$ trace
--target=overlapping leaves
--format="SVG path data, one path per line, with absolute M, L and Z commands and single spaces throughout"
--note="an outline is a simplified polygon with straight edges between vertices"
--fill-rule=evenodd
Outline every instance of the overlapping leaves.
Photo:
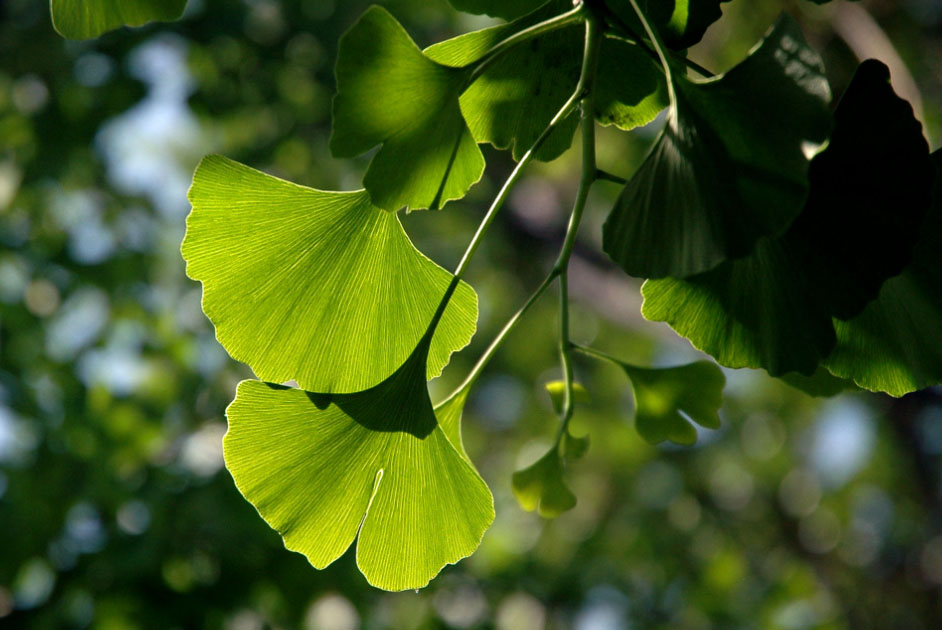
M 324 192 L 292 184 L 218 156 L 209 156 L 198 167 L 189 197 L 193 205 L 182 249 L 189 276 L 204 283 L 203 309 L 216 327 L 217 338 L 234 358 L 246 362 L 261 379 L 274 382 L 296 381 L 304 388 L 317 392 L 350 393 L 372 387 L 394 372 L 413 353 L 453 276 L 417 251 L 404 233 L 397 216 L 372 206 L 366 192 Z M 437 376 L 453 352 L 467 344 L 476 328 L 477 300 L 472 288 L 461 283 L 431 341 L 427 377 Z
M 565 28 L 517 45 L 503 55 L 475 80 L 461 96 L 461 108 L 476 140 L 490 143 L 501 149 L 511 148 L 515 159 L 519 159 L 533 144 L 570 95 L 578 80 L 583 42 L 583 28 Z M 600 122 L 629 130 L 650 122 L 666 105 L 666 91 L 662 73 L 639 47 L 619 39 L 607 38 L 603 41 L 595 89 L 596 115 Z M 432 46 L 425 51 L 428 56 L 446 66 L 465 67 L 478 61 L 496 44 L 528 27 L 559 14 L 572 4 L 564 0 L 552 0 L 544 8 L 511 23 L 466 34 Z M 553 132 L 536 154 L 539 159 L 552 160 L 569 148 L 578 117 L 573 114 Z
M 798 214 L 806 198 L 808 162 L 804 152 L 806 144 L 824 142 L 831 124 L 827 105 L 830 93 L 820 58 L 805 42 L 796 22 L 784 15 L 748 58 L 725 75 L 705 83 L 695 83 L 675 73 L 673 81 L 677 96 L 666 126 L 645 162 L 623 191 L 604 227 L 603 248 L 628 274 L 646 278 L 683 277 L 709 270 L 726 260 L 751 253 L 759 237 L 780 233 Z
M 473 553 L 494 517 L 492 494 L 469 461 L 456 449 L 435 417 L 426 386 L 426 362 L 432 335 L 456 284 L 454 280 L 415 351 L 388 379 L 365 391 L 348 394 L 321 394 L 253 381 L 243 382 L 227 412 L 229 429 L 224 441 L 225 462 L 241 492 L 258 510 L 262 517 L 283 536 L 287 548 L 303 553 L 315 567 L 323 568 L 342 555 L 358 535 L 356 562 L 371 584 L 391 591 L 424 587 L 443 567 Z
M 775 376 L 794 371 L 811 375 L 836 344 L 832 317 L 851 318 L 875 297 L 883 282 L 901 271 L 910 258 L 919 227 L 928 207 L 933 176 L 927 146 L 909 105 L 892 92 L 886 67 L 875 60 L 862 64 L 835 112 L 835 129 L 828 147 L 814 159 L 811 170 L 811 192 L 802 214 L 782 237 L 762 240 L 751 257 L 725 263 L 712 271 L 685 279 L 648 280 L 643 287 L 645 317 L 667 322 L 696 346 L 729 367 L 763 367 Z
M 658 29 L 667 44 L 674 49 L 686 48 L 698 42 L 711 24 L 721 17 L 721 5 L 730 0 L 638 0 L 640 6 L 653 26 Z M 483 14 L 508 19 L 519 18 L 547 4 L 547 0 L 449 0 L 456 9 L 472 13 Z M 604 0 L 605 7 L 636 34 L 640 34 L 644 31 L 629 1 L 625 0 Z
M 51 0 L 50 5 L 53 23 L 57 31 L 64 37 L 71 39 L 88 39 L 96 37 L 107 31 L 124 26 L 140 26 L 152 21 L 169 21 L 179 18 L 185 8 L 186 0 Z
M 942 251 L 942 151 L 933 154 L 936 171 L 934 202 L 921 229 L 911 262 L 901 275 L 890 279 L 883 285 L 878 298 L 869 304 L 860 315 L 848 321 L 834 320 L 838 343 L 824 364 L 835 375 L 853 380 L 861 387 L 898 396 L 920 389 L 942 383 Z
M 382 144 L 371 161 L 364 178 L 364 184 L 374 204 L 387 210 L 439 208 L 449 200 L 461 198 L 481 176 L 485 166 L 483 157 L 461 114 L 458 98 L 470 76 L 470 70 L 452 68 L 436 63 L 418 49 L 404 29 L 385 9 L 373 5 L 341 39 L 336 71 L 338 89 L 333 106 L 333 132 L 330 143 L 332 152 L 339 157 L 354 157 Z

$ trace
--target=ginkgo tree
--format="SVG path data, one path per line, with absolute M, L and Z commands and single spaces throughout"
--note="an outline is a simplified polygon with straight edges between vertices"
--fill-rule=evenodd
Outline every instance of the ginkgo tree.
M 632 365 L 599 349 L 570 341 L 568 267 L 590 189 L 600 179 L 623 185 L 603 229 L 603 250 L 626 273 L 643 279 L 643 316 L 666 323 L 725 367 L 752 367 L 815 391 L 861 388 L 898 396 L 942 382 L 942 155 L 931 153 L 910 105 L 893 92 L 887 67 L 875 59 L 862 62 L 845 93 L 834 100 L 821 61 L 791 17 L 783 15 L 741 63 L 719 77 L 687 58 L 686 52 L 722 14 L 722 0 L 450 0 L 455 9 L 498 17 L 506 22 L 420 49 L 387 9 L 370 7 L 340 40 L 330 148 L 338 158 L 373 152 L 359 191 L 329 192 L 298 186 L 216 155 L 205 158 L 194 175 L 183 253 L 189 276 L 203 283 L 203 307 L 229 355 L 249 365 L 259 379 L 242 382 L 229 409 L 224 458 L 239 490 L 286 542 L 322 569 L 356 543 L 357 563 L 369 582 L 390 591 L 423 587 L 443 568 L 474 552 L 494 518 L 494 499 L 461 443 L 461 417 L 469 393 L 504 340 L 541 296 L 555 286 L 559 300 L 557 345 L 563 379 L 547 386 L 560 421 L 553 447 L 535 463 L 513 475 L 513 489 L 522 507 L 553 517 L 577 504 L 565 478 L 567 462 L 586 454 L 590 441 L 568 429 L 577 403 L 588 395 L 573 373 L 574 353 L 619 366 L 635 396 L 635 427 L 647 441 L 692 444 L 700 427 L 717 428 L 725 376 L 708 360 L 663 369 Z M 551 161 L 569 150 L 578 131 L 582 152 L 580 178 L 564 242 L 541 284 L 501 329 L 458 388 L 440 402 L 431 400 L 427 384 L 475 334 L 478 297 L 462 277 L 521 174 L 533 160 Z M 486 170 L 483 143 L 511 152 L 517 164 L 495 197 L 457 267 L 449 273 L 419 252 L 402 229 L 397 212 L 441 209 L 466 194 Z M 170 19 L 182 12 L 184 2 L 51 0 L 55 25 L 67 37 L 88 38 L 116 25 Z M 635 174 L 625 182 L 596 161 L 596 124 L 632 131 L 663 113 L 663 129 Z

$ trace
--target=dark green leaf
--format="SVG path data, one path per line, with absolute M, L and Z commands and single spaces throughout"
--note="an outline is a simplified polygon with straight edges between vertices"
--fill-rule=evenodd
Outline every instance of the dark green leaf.
M 461 96 L 461 109 L 476 140 L 490 143 L 501 149 L 511 148 L 515 159 L 519 159 L 534 143 L 574 90 L 578 79 L 583 51 L 583 28 L 569 27 L 517 45 L 492 64 Z M 662 73 L 639 47 L 617 39 L 603 40 L 596 85 L 596 115 L 602 124 L 613 124 L 627 130 L 649 123 L 666 105 L 666 92 Z M 470 33 L 436 44 L 425 51 L 430 58 L 448 66 L 461 67 L 474 63 L 496 44 L 517 32 L 562 12 L 572 4 L 553 0 L 546 8 L 511 23 Z M 555 159 L 569 148 L 579 117 L 573 113 L 544 143 L 535 156 L 543 161 Z
M 639 0 L 638 4 L 650 22 L 658 31 L 665 44 L 673 49 L 685 49 L 699 42 L 710 25 L 722 16 L 721 4 L 730 0 Z M 644 30 L 636 14 L 628 0 L 605 0 L 606 4 L 620 20 L 636 34 L 643 34 Z
M 54 27 L 63 37 L 79 40 L 97 37 L 103 33 L 124 26 L 140 26 L 152 21 L 171 21 L 180 17 L 186 5 L 186 0 L 51 0 L 50 8 Z
M 933 180 L 927 145 L 908 105 L 892 92 L 884 66 L 878 62 L 863 63 L 835 112 L 835 130 L 827 149 L 815 157 L 811 170 L 812 189 L 803 213 L 783 237 L 761 240 L 753 256 L 725 263 L 715 270 L 682 280 L 668 278 L 644 283 L 644 316 L 666 322 L 695 345 L 729 367 L 763 367 L 775 376 L 794 371 L 810 376 L 835 345 L 832 316 L 846 317 L 860 311 L 888 278 L 899 272 L 911 255 L 920 220 L 925 216 Z M 900 205 L 899 191 L 907 191 Z
M 603 248 L 630 275 L 653 278 L 684 277 L 708 270 L 727 259 L 745 256 L 753 250 L 758 238 L 779 233 L 799 214 L 807 196 L 807 144 L 823 142 L 831 126 L 827 105 L 830 95 L 820 58 L 806 45 L 797 24 L 785 15 L 748 58 L 724 76 L 705 83 L 695 83 L 675 74 L 676 108 L 671 111 L 666 126 L 647 159 L 623 191 L 603 229 Z
M 364 178 L 364 184 L 374 204 L 387 210 L 439 208 L 449 200 L 461 198 L 481 176 L 485 165 L 483 157 L 461 113 L 458 99 L 469 77 L 469 71 L 444 66 L 429 59 L 417 48 L 403 28 L 385 9 L 373 5 L 341 39 L 336 70 L 338 91 L 333 104 L 333 131 L 330 143 L 332 152 L 339 157 L 354 157 L 382 144 L 370 163 Z
M 813 397 L 832 397 L 848 391 L 858 390 L 852 381 L 836 377 L 823 367 L 819 367 L 814 374 L 809 376 L 793 372 L 784 375 L 779 378 L 791 386 Z
M 942 152 L 937 151 L 933 156 L 937 168 L 934 203 L 920 231 L 920 239 L 915 249 L 912 262 L 902 274 L 885 282 L 877 299 L 867 306 L 861 314 L 846 323 L 836 319 L 837 347 L 824 363 L 834 375 L 854 380 L 859 386 L 875 391 L 882 391 L 897 396 L 942 383 L 942 288 L 942 175 Z

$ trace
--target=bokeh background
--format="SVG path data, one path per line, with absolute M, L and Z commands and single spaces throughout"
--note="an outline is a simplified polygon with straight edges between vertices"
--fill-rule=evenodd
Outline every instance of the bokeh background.
M 91 42 L 65 42 L 53 32 L 44 0 L 4 0 L 0 2 L 0 628 L 315 630 L 462 628 L 616 630 L 628 628 L 925 629 L 942 628 L 942 392 L 930 390 L 898 400 L 860 392 L 818 400 L 754 371 L 729 371 L 723 429 L 703 433 L 696 447 L 648 446 L 634 433 L 627 380 L 616 368 L 579 359 L 576 372 L 593 397 L 576 411 L 575 430 L 591 434 L 591 450 L 568 470 L 579 504 L 554 522 L 519 510 L 510 492 L 511 471 L 534 460 L 550 442 L 556 422 L 542 384 L 559 376 L 555 351 L 555 301 L 547 296 L 509 340 L 473 394 L 466 416 L 466 446 L 497 497 L 497 519 L 476 555 L 445 571 L 422 592 L 386 593 L 368 587 L 349 552 L 325 571 L 316 571 L 281 542 L 236 490 L 220 455 L 226 406 L 249 369 L 227 358 L 200 309 L 200 286 L 186 278 L 180 253 L 190 177 L 199 157 L 215 151 L 294 181 L 324 189 L 357 189 L 365 161 L 333 160 L 327 149 L 337 38 L 367 6 L 366 0 L 192 0 L 181 22 L 113 33 Z M 840 94 L 860 57 L 878 56 L 892 65 L 894 85 L 913 101 L 934 149 L 942 139 L 942 1 L 874 0 L 856 4 L 734 0 L 691 56 L 721 72 L 741 59 L 784 6 L 796 16 L 827 63 L 834 91 Z M 480 329 L 473 343 L 431 387 L 438 396 L 459 380 L 482 348 L 546 273 L 562 237 L 579 170 L 577 147 L 560 161 L 530 168 L 469 272 L 481 299 Z M 574 337 L 635 362 L 666 365 L 694 359 L 697 353 L 668 329 L 640 319 L 638 284 L 614 269 L 599 252 L 600 226 L 618 187 L 601 182 L 594 191 L 572 267 Z M 417 245 L 445 267 L 454 267 L 494 191 L 512 166 L 508 156 L 489 150 L 488 174 L 464 202 L 403 218 Z M 456 13 L 442 0 L 390 0 L 384 3 L 423 46 L 491 22 Z M 657 123 L 634 134 L 601 130 L 600 165 L 628 177 L 657 132 Z

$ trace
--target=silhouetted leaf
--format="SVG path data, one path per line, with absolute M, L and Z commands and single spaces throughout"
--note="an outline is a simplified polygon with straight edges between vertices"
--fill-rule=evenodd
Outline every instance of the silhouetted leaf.
M 186 0 L 51 0 L 50 6 L 54 28 L 64 37 L 79 40 L 97 37 L 103 33 L 124 26 L 140 26 L 152 21 L 170 21 L 179 18 L 185 8 Z
M 209 156 L 198 167 L 189 196 L 193 206 L 182 248 L 189 276 L 204 283 L 203 309 L 215 326 L 218 340 L 235 359 L 246 362 L 261 379 L 278 383 L 296 379 L 302 388 L 323 392 L 355 392 L 377 384 L 397 369 L 414 350 L 453 276 L 417 251 L 402 229 L 397 216 L 372 206 L 366 192 L 323 192 L 284 181 L 218 156 Z M 432 341 L 427 377 L 437 377 L 453 352 L 467 344 L 476 328 L 477 300 L 473 289 L 461 283 Z
M 861 314 L 847 322 L 836 320 L 837 344 L 833 352 L 825 361 L 826 367 L 837 376 L 853 379 L 860 387 L 897 396 L 942 383 L 942 243 L 942 151 L 932 154 L 937 168 L 934 203 L 921 230 L 911 263 L 902 274 L 889 280 L 883 285 L 878 298 L 867 306 Z
M 241 493 L 256 507 L 263 518 L 283 536 L 286 547 L 304 554 L 314 566 L 321 569 L 340 557 L 358 535 L 356 562 L 371 585 L 390 590 L 423 588 L 446 564 L 454 563 L 474 552 L 494 518 L 493 497 L 474 467 L 453 446 L 438 423 L 427 393 L 425 363 L 435 319 L 428 332 L 408 360 L 385 381 L 366 391 L 349 394 L 319 394 L 252 381 L 243 382 L 227 412 L 230 428 L 224 440 L 225 461 Z
M 695 83 L 674 73 L 677 103 L 650 154 L 621 194 L 603 229 L 603 249 L 629 274 L 643 278 L 684 277 L 711 269 L 726 259 L 744 256 L 752 252 L 759 237 L 779 233 L 798 215 L 806 198 L 808 161 L 804 153 L 807 143 L 821 143 L 827 136 L 831 122 L 827 107 L 830 94 L 819 56 L 805 43 L 798 25 L 785 15 L 748 58 L 725 75 L 704 83 Z
M 337 157 L 353 157 L 382 145 L 371 161 L 363 180 L 374 204 L 387 210 L 439 208 L 449 200 L 461 198 L 481 176 L 485 165 L 483 157 L 462 116 L 458 100 L 470 75 L 470 71 L 443 66 L 426 57 L 415 45 L 402 27 L 385 9 L 373 5 L 341 39 L 336 70 L 338 91 L 333 102 L 333 131 L 330 143 L 331 150 Z
M 898 273 L 909 259 L 931 196 L 932 170 L 926 142 L 908 104 L 893 93 L 886 68 L 876 61 L 862 63 L 835 113 L 835 130 L 827 149 L 815 157 L 811 170 L 812 189 L 804 212 L 783 237 L 761 240 L 753 256 L 725 263 L 715 270 L 682 280 L 671 278 L 645 282 L 643 316 L 665 322 L 728 367 L 765 367 L 774 377 L 793 371 L 810 375 L 831 351 L 836 340 L 831 317 L 851 317 L 876 296 L 882 282 Z

